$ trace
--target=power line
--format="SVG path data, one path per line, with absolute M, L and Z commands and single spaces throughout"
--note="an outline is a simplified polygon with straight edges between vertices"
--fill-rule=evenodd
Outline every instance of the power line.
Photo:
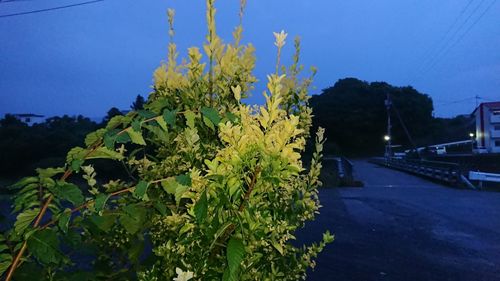
M 451 101 L 441 102 L 437 104 L 434 105 L 439 107 L 451 105 L 465 102 L 476 99 L 476 102 L 480 100 L 487 101 L 494 101 L 490 99 L 489 98 L 476 95 L 477 96 L 470 97 L 463 99 Z
M 440 49 L 435 53 L 436 54 L 429 59 L 431 60 L 425 60 L 428 62 L 421 71 L 418 76 L 420 76 L 432 69 L 436 63 L 438 61 L 444 56 L 440 55 L 444 52 L 447 53 L 447 50 L 449 50 L 450 43 L 454 41 L 453 40 L 463 29 L 469 22 L 471 19 L 483 5 L 486 0 L 481 0 L 477 6 L 470 12 L 468 16 L 462 23 L 453 33 L 450 38 L 446 41 L 444 45 L 442 45 Z
M 437 104 L 434 106 L 443 106 L 455 104 L 464 102 L 472 100 L 476 98 L 477 97 L 470 97 L 468 98 L 447 102 Z
M 0 0 L 0 4 L 4 3 L 17 2 L 32 1 L 30 0 Z
M 475 0 L 469 0 L 469 1 L 464 7 L 445 33 L 441 38 L 441 39 L 436 42 L 431 48 L 427 49 L 427 50 L 424 55 L 423 58 L 429 57 L 429 56 L 433 57 L 433 50 L 439 47 L 443 42 L 446 43 L 446 40 L 451 31 L 455 28 L 460 19 L 465 13 L 474 1 Z M 424 59 L 418 69 L 419 70 L 425 67 L 425 62 L 426 64 L 427 59 Z
M 464 33 L 447 48 L 442 56 L 438 58 L 437 59 L 428 69 L 428 71 L 432 70 L 442 58 L 444 58 L 454 47 L 460 43 L 463 39 L 472 29 L 486 14 L 493 6 L 496 2 L 498 0 L 493 0 L 474 22 L 470 25 Z
M 105 0 L 92 0 L 94 1 L 90 1 L 73 4 L 60 6 L 50 8 L 35 10 L 24 12 L 14 13 L 10 14 L 0 15 L 0 18 L 12 17 L 17 16 L 45 12 L 63 9 L 69 8 L 73 7 L 86 5 L 104 1 Z

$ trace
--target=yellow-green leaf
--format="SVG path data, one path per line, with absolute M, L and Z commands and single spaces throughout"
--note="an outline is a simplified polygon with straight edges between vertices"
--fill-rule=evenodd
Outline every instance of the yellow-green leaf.
M 146 143 L 143 137 L 141 132 L 138 132 L 130 128 L 126 130 L 127 134 L 129 135 L 132 142 L 136 144 L 142 145 L 146 145 Z
M 24 232 L 37 216 L 38 215 L 40 210 L 39 208 L 34 208 L 36 209 L 32 209 L 26 210 L 18 215 L 15 222 L 14 227 L 15 232 L 20 235 Z

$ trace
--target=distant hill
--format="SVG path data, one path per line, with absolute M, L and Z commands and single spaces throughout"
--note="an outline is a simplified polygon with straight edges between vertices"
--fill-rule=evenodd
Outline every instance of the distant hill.
M 383 153 L 385 143 L 383 138 L 387 130 L 387 114 L 384 102 L 388 93 L 390 95 L 395 109 L 391 112 L 392 124 L 392 143 L 411 148 L 411 143 L 399 119 L 398 112 L 416 146 L 422 146 L 442 142 L 467 139 L 470 120 L 466 117 L 458 117 L 453 119 L 439 118 L 433 118 L 433 101 L 428 95 L 421 93 L 412 87 L 397 87 L 384 82 L 368 82 L 353 78 L 345 78 L 337 81 L 334 86 L 324 89 L 320 95 L 316 95 L 311 98 L 314 116 L 313 120 L 315 127 L 320 126 L 326 128 L 326 134 L 328 141 L 326 148 L 331 153 L 338 153 L 356 156 L 379 155 Z

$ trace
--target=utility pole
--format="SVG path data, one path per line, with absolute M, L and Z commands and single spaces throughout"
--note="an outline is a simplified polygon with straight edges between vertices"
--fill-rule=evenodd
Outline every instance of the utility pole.
M 385 103 L 387 112 L 387 134 L 384 138 L 387 142 L 385 152 L 385 157 L 388 158 L 392 157 L 392 145 L 391 140 L 392 142 L 391 127 L 391 117 L 390 112 L 392 104 L 392 101 L 389 92 L 387 92 L 386 97 Z

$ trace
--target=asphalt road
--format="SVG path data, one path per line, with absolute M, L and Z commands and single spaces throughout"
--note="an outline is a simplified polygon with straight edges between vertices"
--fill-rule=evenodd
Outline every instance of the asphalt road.
M 321 238 L 321 232 L 328 229 L 336 235 L 336 240 L 318 256 L 316 269 L 310 273 L 307 280 L 317 281 L 334 280 L 454 280 L 478 281 L 483 280 L 500 280 L 500 192 L 463 190 L 439 185 L 411 175 L 377 166 L 364 161 L 354 161 L 356 177 L 366 183 L 364 188 L 325 188 L 320 191 L 320 199 L 323 206 L 317 220 L 306 225 L 306 229 L 298 234 L 299 241 L 308 243 Z

